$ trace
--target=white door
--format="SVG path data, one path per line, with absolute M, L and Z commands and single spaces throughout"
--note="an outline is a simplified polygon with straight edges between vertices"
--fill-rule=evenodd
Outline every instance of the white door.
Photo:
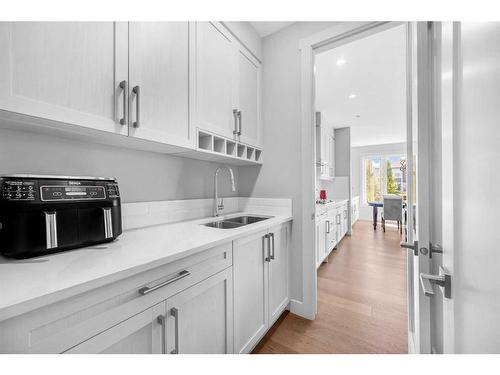
M 161 320 L 165 313 L 165 303 L 161 303 L 134 316 L 70 349 L 64 353 L 77 354 L 162 354 L 165 337 L 165 330 Z
M 254 59 L 251 55 L 244 51 L 238 50 L 237 54 L 238 66 L 238 80 L 239 84 L 238 97 L 238 107 L 239 113 L 238 123 L 239 141 L 256 146 L 260 145 L 261 130 L 260 125 L 260 63 Z
M 119 123 L 127 109 L 123 106 L 126 92 L 120 88 L 120 82 L 128 78 L 128 50 L 127 23 L 100 22 L 0 22 L 0 109 L 36 117 L 115 133 L 128 134 L 128 127 Z
M 188 87 L 189 89 L 189 22 L 130 22 L 129 27 L 129 50 L 130 136 L 181 146 L 192 146 L 190 140 Z
M 167 354 L 224 354 L 233 352 L 233 309 L 232 278 L 231 269 L 226 269 L 168 299 L 166 304 L 167 308 Z
M 234 299 L 234 353 L 249 353 L 268 329 L 268 269 L 266 265 L 270 250 L 267 231 L 233 241 L 233 277 Z
M 194 125 L 199 128 L 213 132 L 226 137 L 235 137 L 236 123 L 236 117 L 233 113 L 236 107 L 236 50 L 233 44 L 231 35 L 219 24 L 207 22 L 197 22 L 195 26 L 196 30 L 196 48 L 194 86 L 195 84 L 194 105 L 195 118 Z
M 289 226 L 285 224 L 270 229 L 272 245 L 272 258 L 269 264 L 269 270 L 268 274 L 269 280 L 269 325 L 272 325 L 279 317 L 288 304 L 289 300 L 289 259 L 288 250 Z
M 430 334 L 430 307 L 429 298 L 425 296 L 420 283 L 420 274 L 429 272 L 429 256 L 420 252 L 420 248 L 429 246 L 429 164 L 430 142 L 429 138 L 430 122 L 430 82 L 429 37 L 430 33 L 426 22 L 412 23 L 407 23 L 407 170 L 407 200 L 408 234 L 407 245 L 412 247 L 407 249 L 408 336 L 410 353 L 431 353 Z
M 442 298 L 443 306 L 442 326 L 443 336 L 443 353 L 500 353 L 500 284 L 499 279 L 500 263 L 498 219 L 498 204 L 496 198 L 500 184 L 500 175 L 496 169 L 500 156 L 500 134 L 498 126 L 500 115 L 500 92 L 497 87 L 500 80 L 500 23 L 494 22 L 462 23 L 443 23 L 441 34 L 441 98 L 443 181 L 442 189 L 443 231 L 443 266 L 451 275 L 451 298 L 445 298 L 438 291 L 433 298 Z

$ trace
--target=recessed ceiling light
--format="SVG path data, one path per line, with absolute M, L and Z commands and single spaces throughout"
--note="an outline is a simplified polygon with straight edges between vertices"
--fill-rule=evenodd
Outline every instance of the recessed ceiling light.
M 345 64 L 346 62 L 346 60 L 342 58 L 341 58 L 337 60 L 336 63 L 337 66 L 341 66 Z
M 350 99 L 354 99 L 358 96 L 354 93 L 351 93 L 348 97 Z

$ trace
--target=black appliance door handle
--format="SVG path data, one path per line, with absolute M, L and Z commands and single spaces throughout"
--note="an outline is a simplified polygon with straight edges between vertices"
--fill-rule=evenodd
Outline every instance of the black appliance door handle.
M 49 249 L 57 248 L 58 246 L 57 229 L 57 223 L 56 212 L 52 211 L 53 212 L 44 212 L 45 216 L 46 230 L 46 248 Z
M 104 220 L 104 226 L 105 238 L 108 239 L 113 237 L 113 229 L 111 212 L 111 208 L 103 208 Z

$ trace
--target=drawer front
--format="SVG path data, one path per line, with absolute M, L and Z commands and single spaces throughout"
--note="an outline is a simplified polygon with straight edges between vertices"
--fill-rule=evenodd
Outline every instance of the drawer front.
M 101 287 L 7 320 L 0 323 L 0 353 L 60 353 L 135 315 L 232 265 L 232 242 L 202 252 Z

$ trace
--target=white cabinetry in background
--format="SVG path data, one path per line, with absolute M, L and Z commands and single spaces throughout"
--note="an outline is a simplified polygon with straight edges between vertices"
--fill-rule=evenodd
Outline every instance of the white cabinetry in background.
M 348 200 L 343 201 L 327 203 L 326 206 L 321 206 L 316 208 L 316 264 L 318 268 L 323 262 L 328 261 L 328 257 L 332 250 L 336 248 L 338 244 L 348 232 Z
M 289 302 L 288 256 L 289 224 L 284 224 L 280 226 L 271 228 L 267 231 L 234 241 L 233 248 L 234 320 L 234 353 L 249 353 L 287 306 Z
M 316 125 L 316 164 L 318 168 L 318 174 L 320 179 L 325 180 L 332 180 L 335 176 L 335 132 L 333 128 L 325 125 Z M 321 116 L 319 112 L 317 112 L 317 119 Z

